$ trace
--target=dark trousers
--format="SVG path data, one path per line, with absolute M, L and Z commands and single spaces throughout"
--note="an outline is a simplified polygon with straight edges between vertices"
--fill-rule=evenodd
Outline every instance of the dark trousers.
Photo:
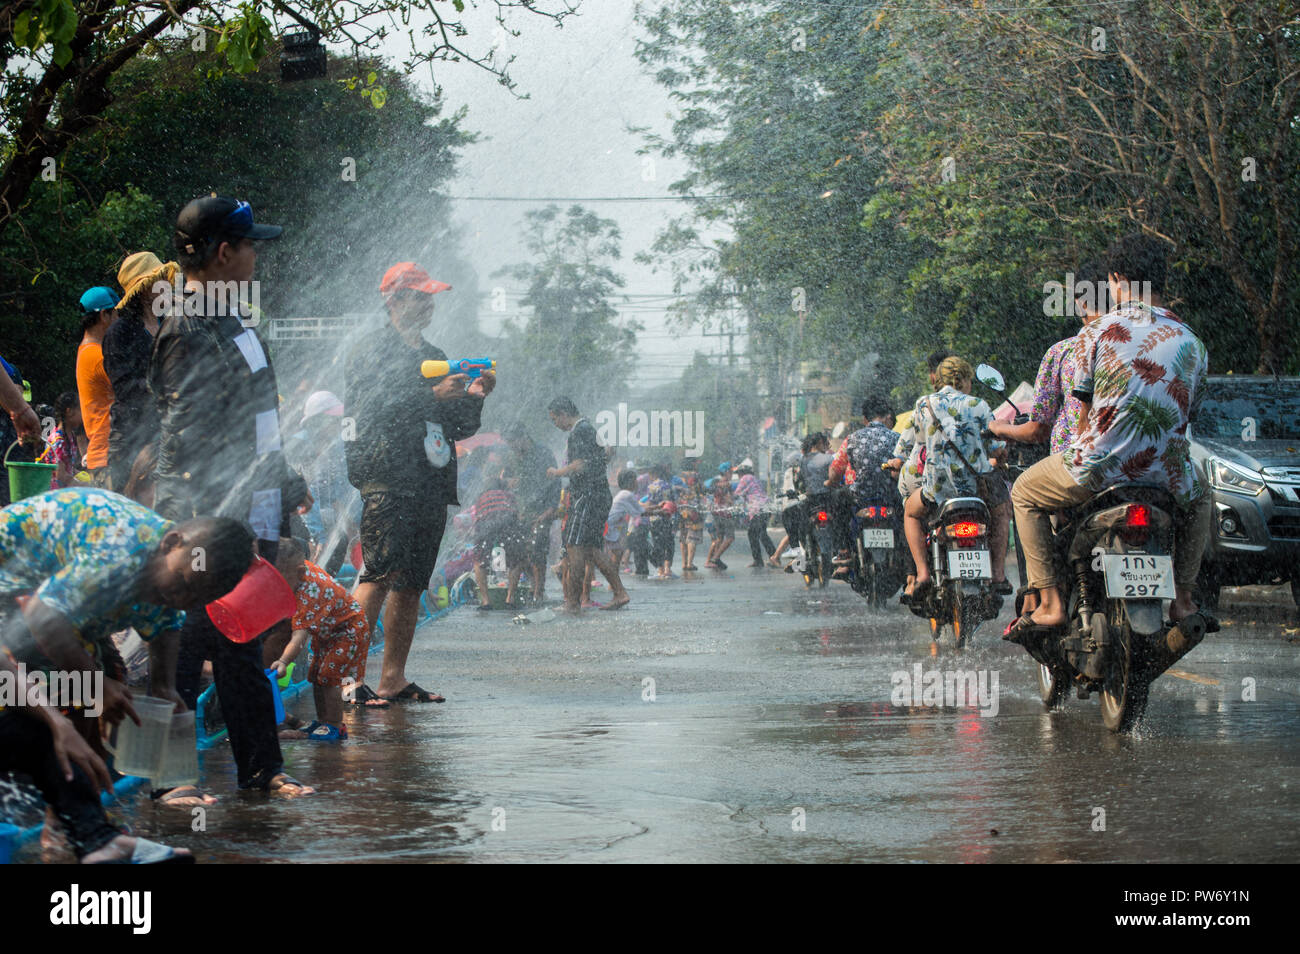
M 671 563 L 675 549 L 675 530 L 672 520 L 666 517 L 662 517 L 650 524 L 650 535 L 651 547 L 650 562 L 657 567 L 661 567 L 665 563 Z
M 752 556 L 755 563 L 763 562 L 765 552 L 767 556 L 771 556 L 776 548 L 767 532 L 768 518 L 767 513 L 759 512 L 750 518 L 747 529 L 747 534 Z
M 214 681 L 237 769 L 239 788 L 266 788 L 283 767 L 270 684 L 263 668 L 262 647 L 265 633 L 245 644 L 234 643 L 219 632 L 202 608 L 187 613 L 181 634 L 176 676 L 177 690 L 189 708 L 195 709 L 204 660 L 212 660 Z M 259 539 L 258 544 L 262 556 L 273 563 L 278 545 Z
M 644 524 L 629 530 L 627 537 L 627 547 L 632 554 L 636 574 L 643 576 L 648 575 L 649 546 L 648 527 Z
M 12 772 L 29 776 L 62 823 L 78 858 L 98 849 L 120 834 L 108 821 L 94 785 L 82 769 L 74 764 L 72 781 L 66 779 L 55 755 L 52 735 L 45 723 L 10 710 L 0 712 L 0 775 Z
M 262 665 L 263 635 L 243 644 L 233 643 L 215 628 L 204 610 L 190 611 L 181 635 L 177 667 L 177 690 L 188 707 L 195 708 L 204 660 L 212 660 L 214 681 L 237 769 L 239 788 L 265 788 L 283 766 L 270 684 Z

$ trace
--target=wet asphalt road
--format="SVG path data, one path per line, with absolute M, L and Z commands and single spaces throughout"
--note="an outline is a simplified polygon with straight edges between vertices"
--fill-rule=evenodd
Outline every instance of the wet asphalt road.
M 449 701 L 348 716 L 352 740 L 340 746 L 285 742 L 289 771 L 322 789 L 318 796 L 290 802 L 235 794 L 228 748 L 204 755 L 204 784 L 223 799 L 196 833 L 188 815 L 136 798 L 123 815 L 140 832 L 220 862 L 463 861 L 726 862 L 1012 862 L 1101 861 L 1295 862 L 1300 856 L 1300 638 L 1287 588 L 1226 590 L 1221 615 L 1224 626 L 1154 685 L 1146 719 L 1132 738 L 1106 732 L 1096 700 L 1071 700 L 1062 713 L 1043 712 L 1029 656 L 997 638 L 1009 617 L 979 629 L 969 650 L 954 654 L 949 640 L 932 659 L 927 625 L 896 605 L 872 615 L 845 585 L 807 592 L 793 575 L 747 568 L 737 552 L 728 571 L 661 583 L 631 580 L 631 608 L 525 627 L 511 624 L 509 614 L 461 610 L 420 629 L 408 674 Z M 998 673 L 997 707 L 895 707 L 893 675 L 916 666 Z M 1246 679 L 1254 679 L 1255 701 L 1242 701 Z

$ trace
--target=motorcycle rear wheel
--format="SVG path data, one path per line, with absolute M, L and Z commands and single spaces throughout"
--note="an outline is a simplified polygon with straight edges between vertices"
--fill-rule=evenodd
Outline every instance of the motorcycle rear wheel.
M 1149 692 L 1149 681 L 1142 672 L 1134 652 L 1134 636 L 1122 605 L 1115 601 L 1109 601 L 1107 624 L 1111 630 L 1109 661 L 1100 698 L 1103 723 L 1111 731 L 1117 733 L 1129 733 L 1145 713 Z
M 1047 710 L 1051 711 L 1063 708 L 1066 699 L 1070 681 L 1068 674 L 1065 669 L 1059 666 L 1049 666 L 1039 662 L 1037 675 L 1040 698 Z

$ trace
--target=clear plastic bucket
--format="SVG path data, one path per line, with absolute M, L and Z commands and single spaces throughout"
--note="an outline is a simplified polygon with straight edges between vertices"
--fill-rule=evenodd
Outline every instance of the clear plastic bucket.
M 173 714 L 169 727 L 163 759 L 154 783 L 159 788 L 169 788 L 196 784 L 199 778 L 195 716 L 193 710 Z
M 161 768 L 174 709 L 174 702 L 145 696 L 138 696 L 132 699 L 132 703 L 141 720 L 141 725 L 137 726 L 128 716 L 117 725 L 105 747 L 114 755 L 114 769 L 125 775 L 148 778 L 157 778 Z

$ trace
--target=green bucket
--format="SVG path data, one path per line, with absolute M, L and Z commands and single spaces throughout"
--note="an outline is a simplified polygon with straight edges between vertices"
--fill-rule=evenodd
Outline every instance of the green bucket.
M 4 463 L 9 473 L 10 503 L 50 490 L 52 477 L 58 465 L 29 462 L 10 462 L 8 458 L 13 449 L 20 442 L 16 441 L 8 449 L 4 457 Z

